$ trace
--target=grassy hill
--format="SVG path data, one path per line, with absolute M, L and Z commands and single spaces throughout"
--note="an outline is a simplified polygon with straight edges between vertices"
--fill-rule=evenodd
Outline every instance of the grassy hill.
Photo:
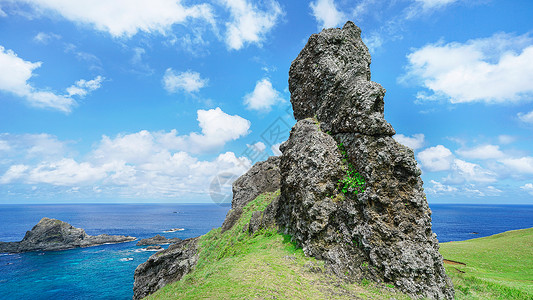
M 323 262 L 305 256 L 302 250 L 292 243 L 290 236 L 281 234 L 273 229 L 259 231 L 252 235 L 247 230 L 253 212 L 263 210 L 280 192 L 261 194 L 243 209 L 243 214 L 238 222 L 231 230 L 221 233 L 220 228 L 214 229 L 200 238 L 199 244 L 200 254 L 196 268 L 177 282 L 170 284 L 148 297 L 148 299 L 392 299 L 411 299 L 391 286 L 379 285 L 365 280 L 360 284 L 350 284 L 326 273 Z M 446 259 L 461 262 L 467 264 L 446 264 L 446 269 L 454 283 L 457 299 L 531 299 L 533 272 L 532 268 L 533 262 L 532 248 L 533 229 L 508 232 L 489 237 L 466 241 L 441 244 L 441 252 Z
M 456 299 L 533 299 L 533 228 L 511 231 L 487 237 L 457 242 L 441 243 L 440 251 L 444 258 L 455 262 L 444 262 L 447 273 L 452 279 L 456 293 Z
M 324 273 L 324 263 L 305 256 L 302 250 L 290 242 L 290 236 L 280 234 L 275 230 L 264 230 L 251 235 L 246 231 L 253 211 L 263 210 L 279 192 L 260 195 L 246 206 L 238 223 L 231 229 L 223 233 L 217 228 L 202 236 L 199 244 L 201 249 L 198 263 L 194 271 L 186 275 L 179 281 L 169 285 L 151 295 L 148 299 L 391 299 L 409 299 L 409 297 L 397 292 L 392 286 L 381 286 L 365 281 L 360 285 L 348 284 L 337 278 Z

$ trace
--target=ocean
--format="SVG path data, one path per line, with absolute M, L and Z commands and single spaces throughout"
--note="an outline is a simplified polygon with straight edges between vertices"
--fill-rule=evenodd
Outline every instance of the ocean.
M 134 242 L 52 252 L 38 252 L 15 254 L 0 254 L 0 299 L 131 299 L 132 295 L 134 269 L 155 252 L 143 251 L 143 247 L 137 247 Z M 55 218 L 69 223 L 76 227 L 83 228 L 89 235 L 97 235 L 102 233 L 134 236 L 140 239 L 160 234 L 169 238 L 178 237 L 183 239 L 201 235 L 221 225 L 229 208 L 212 204 L 73 204 L 69 205 L 0 205 L 0 241 L 18 241 L 43 217 Z M 433 228 L 440 242 L 457 241 L 486 236 L 510 230 L 533 227 L 533 205 L 459 205 L 435 204 L 430 206 L 433 212 Z M 163 232 L 173 228 L 182 228 L 185 230 L 169 233 Z

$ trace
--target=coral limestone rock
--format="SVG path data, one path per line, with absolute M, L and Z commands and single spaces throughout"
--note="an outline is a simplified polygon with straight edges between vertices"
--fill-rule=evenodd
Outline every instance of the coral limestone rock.
M 22 241 L 18 242 L 0 242 L 0 252 L 18 252 L 41 251 L 53 251 L 69 249 L 81 247 L 88 247 L 111 243 L 119 243 L 132 241 L 137 238 L 129 236 L 118 236 L 103 234 L 96 236 L 89 236 L 83 229 L 74 227 L 67 223 L 59 220 L 47 218 L 42 218 L 32 229 L 31 231 L 27 231 Z
M 233 189 L 232 208 L 228 213 L 222 227 L 223 232 L 232 228 L 234 224 L 240 217 L 242 213 L 242 208 L 251 201 L 261 194 L 267 192 L 273 192 L 279 189 L 280 184 L 279 157 L 270 157 L 265 161 L 256 163 L 250 170 L 236 180 L 233 184 Z
M 179 280 L 185 275 L 191 271 L 198 261 L 198 238 L 191 238 L 171 245 L 166 249 L 158 252 L 153 255 L 145 262 L 141 264 L 136 268 L 134 276 L 135 280 L 133 289 L 134 293 L 133 299 L 141 299 L 147 296 L 168 284 Z
M 380 282 L 392 283 L 403 291 L 417 298 L 452 299 L 454 294 L 451 282 L 445 273 L 435 234 L 431 231 L 431 213 L 426 200 L 418 168 L 412 150 L 398 143 L 391 136 L 396 132 L 383 116 L 385 90 L 378 84 L 370 81 L 370 55 L 360 36 L 360 29 L 349 21 L 342 29 L 327 29 L 311 36 L 307 44 L 291 65 L 289 83 L 294 114 L 297 121 L 287 142 L 281 146 L 281 194 L 278 204 L 277 223 L 294 237 L 308 255 L 324 260 L 328 268 L 338 276 L 357 281 L 367 278 Z M 339 180 L 358 172 L 365 185 L 358 193 L 352 190 L 342 190 Z

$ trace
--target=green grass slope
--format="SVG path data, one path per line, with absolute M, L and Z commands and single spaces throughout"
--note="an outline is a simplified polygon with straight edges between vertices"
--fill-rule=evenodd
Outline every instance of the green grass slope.
M 392 299 L 409 299 L 409 297 L 398 292 L 390 286 L 381 286 L 365 281 L 361 284 L 348 284 L 338 278 L 325 274 L 323 262 L 304 256 L 303 251 L 290 242 L 290 236 L 279 234 L 275 229 L 265 230 L 250 235 L 247 230 L 247 226 L 254 211 L 263 210 L 280 192 L 268 193 L 259 196 L 245 207 L 239 221 L 231 230 L 221 233 L 220 228 L 214 229 L 202 237 L 199 242 L 200 250 L 198 263 L 194 270 L 179 281 L 166 286 L 152 295 L 147 299 Z
M 457 242 L 441 243 L 440 252 L 445 259 L 463 263 L 467 265 L 445 263 L 447 274 L 452 278 L 456 292 L 456 299 L 533 299 L 533 228 L 511 231 L 487 237 Z

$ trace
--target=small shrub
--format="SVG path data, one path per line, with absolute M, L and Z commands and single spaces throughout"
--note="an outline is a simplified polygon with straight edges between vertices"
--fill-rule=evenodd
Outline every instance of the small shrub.
M 342 142 L 337 146 L 342 155 L 342 162 L 347 165 L 346 169 L 346 173 L 343 178 L 339 180 L 339 185 L 340 191 L 344 194 L 351 193 L 356 195 L 365 191 L 366 182 L 363 176 L 357 172 L 354 166 L 350 163 L 348 161 L 347 153 Z

